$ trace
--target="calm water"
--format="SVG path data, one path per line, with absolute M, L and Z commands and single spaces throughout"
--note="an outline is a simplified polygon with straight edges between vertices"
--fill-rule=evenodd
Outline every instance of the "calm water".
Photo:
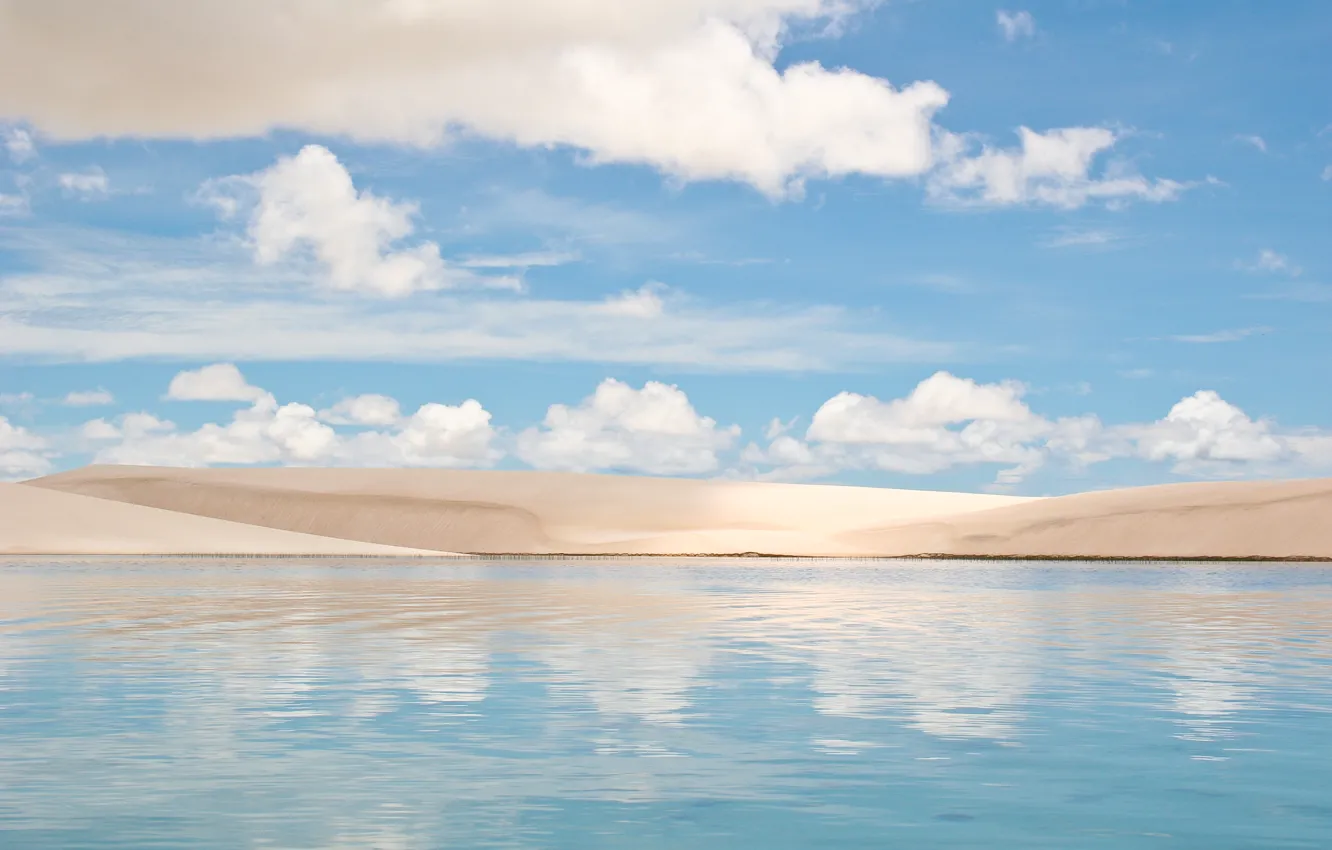
M 0 560 L 0 848 L 621 848 L 1332 848 L 1332 568 L 1324 566 L 674 562 L 507 562 Z

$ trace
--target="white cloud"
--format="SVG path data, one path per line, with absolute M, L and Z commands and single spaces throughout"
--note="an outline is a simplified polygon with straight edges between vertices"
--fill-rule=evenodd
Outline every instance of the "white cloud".
M 227 178 L 206 184 L 200 193 L 228 219 L 247 204 L 239 189 L 258 192 L 248 223 L 248 234 L 256 263 L 267 266 L 309 254 L 322 267 L 327 284 L 332 288 L 398 298 L 421 290 L 438 290 L 470 283 L 515 288 L 519 285 L 513 278 L 483 278 L 461 268 L 450 267 L 441 257 L 438 245 L 429 241 L 396 250 L 392 246 L 413 234 L 417 207 L 407 203 L 398 203 L 356 189 L 350 174 L 331 151 L 319 145 L 307 145 L 294 157 L 283 157 L 267 170 L 251 175 Z
M 20 195 L 0 193 L 0 218 L 22 216 L 28 214 L 30 207 L 28 198 L 24 195 Z
M 1162 420 L 1147 426 L 1125 428 L 1134 439 L 1140 455 L 1151 461 L 1176 461 L 1176 470 L 1186 472 L 1233 471 L 1245 464 L 1270 464 L 1295 454 L 1288 440 L 1275 433 L 1272 422 L 1252 419 L 1239 408 L 1225 401 L 1215 391 L 1200 391 L 1176 404 Z
M 1235 140 L 1253 147 L 1263 153 L 1267 153 L 1268 149 L 1266 141 L 1260 136 L 1254 135 L 1236 134 Z
M 1014 12 L 999 10 L 996 14 L 996 21 L 1001 33 L 1005 40 L 1011 43 L 1023 38 L 1032 38 L 1035 34 L 1035 22 L 1033 17 L 1028 11 L 1018 11 Z
M 459 263 L 462 267 L 477 269 L 525 269 L 543 267 L 554 267 L 576 262 L 581 258 L 577 252 L 544 251 L 509 255 L 480 255 L 463 258 Z
M 1269 334 L 1273 328 L 1262 326 L 1253 327 L 1224 330 L 1206 334 L 1180 335 L 1169 337 L 1172 341 L 1195 344 L 1210 344 L 1236 342 L 1241 341 L 1255 335 Z
M 74 391 L 67 394 L 61 402 L 67 406 L 104 406 L 114 404 L 115 399 L 113 393 L 101 388 L 96 390 L 84 391 Z
M 101 167 L 95 167 L 83 172 L 62 173 L 57 177 L 58 184 L 65 193 L 80 196 L 85 200 L 103 197 L 110 193 L 110 186 L 109 179 Z
M 1300 266 L 1292 262 L 1288 256 L 1279 253 L 1271 249 L 1262 249 L 1256 260 L 1250 262 L 1242 261 L 1236 261 L 1236 267 L 1248 271 L 1263 273 L 1285 274 L 1295 278 L 1301 275 L 1303 270 Z
M 46 441 L 24 428 L 13 424 L 4 416 L 0 416 L 0 479 L 8 480 L 38 476 L 47 472 L 51 467 L 49 447 Z
M 1332 165 L 1327 165 L 1323 170 L 1320 175 L 1322 180 L 1327 181 L 1332 181 Z
M 803 178 L 859 173 L 886 177 L 917 176 L 931 165 L 930 116 L 947 101 L 947 92 L 930 81 L 901 87 L 854 71 L 801 62 L 779 70 L 774 64 L 784 36 L 793 27 L 828 24 L 873 0 L 641 0 L 628 14 L 620 0 L 465 0 L 445 4 L 420 0 L 346 0 L 334 6 L 297 0 L 205 0 L 193 3 L 143 2 L 113 9 L 70 0 L 33 4 L 5 0 L 6 27 L 0 31 L 0 113 L 20 116 L 56 138 L 135 136 L 214 138 L 259 135 L 280 127 L 363 140 L 437 144 L 459 129 L 525 146 L 567 145 L 586 151 L 593 162 L 645 163 L 682 180 L 735 179 L 774 195 L 786 193 Z M 237 63 L 228 46 L 246 44 L 246 62 Z
M 42 272 L 1 274 L 0 355 L 36 357 L 67 362 L 145 357 L 182 361 L 305 360 L 436 362 L 478 358 L 690 366 L 735 371 L 817 371 L 890 362 L 946 361 L 956 356 L 952 343 L 902 337 L 880 316 L 833 306 L 787 307 L 770 303 L 741 302 L 724 305 L 674 295 L 651 322 L 618 313 L 604 301 L 521 298 L 475 290 L 429 294 L 428 306 L 413 298 L 368 303 L 358 298 L 329 298 L 302 292 L 303 273 L 289 267 L 256 268 L 241 246 L 224 239 L 183 240 L 121 235 L 100 231 L 27 228 L 0 232 L 0 247 Z
M 1201 391 L 1177 403 L 1162 420 L 1145 424 L 1106 425 L 1094 415 L 1048 419 L 1028 409 L 1020 383 L 980 384 L 938 372 L 905 397 L 887 402 L 845 391 L 822 405 L 803 440 L 771 431 L 766 449 L 750 444 L 740 459 L 758 477 L 784 479 L 819 478 L 847 469 L 873 469 L 926 476 L 958 466 L 1006 464 L 996 477 L 996 485 L 1013 486 L 1053 460 L 1077 469 L 1114 459 L 1136 458 L 1156 463 L 1169 462 L 1175 474 L 1230 477 L 1277 474 L 1289 475 L 1332 466 L 1332 432 L 1318 429 L 1283 430 L 1270 420 L 1254 420 L 1213 391 Z
M 473 399 L 456 406 L 428 403 L 411 416 L 388 421 L 388 412 L 400 409 L 396 400 L 383 396 L 362 396 L 340 402 L 330 409 L 360 420 L 356 424 L 389 426 L 384 430 L 364 430 L 346 436 L 319 419 L 326 415 L 303 403 L 279 404 L 272 394 L 250 385 L 232 364 L 216 364 L 196 371 L 180 373 L 172 382 L 168 398 L 249 401 L 252 405 L 236 412 L 228 423 L 209 423 L 191 432 L 180 432 L 175 425 L 145 413 L 123 416 L 117 425 L 98 419 L 83 425 L 82 436 L 87 440 L 116 442 L 98 448 L 97 462 L 181 466 L 280 464 L 291 465 L 484 467 L 499 459 L 501 453 L 492 446 L 497 434 L 490 424 L 490 414 Z
M 206 366 L 196 370 L 179 372 L 170 383 L 167 394 L 168 399 L 186 401 L 236 401 L 251 402 L 260 400 L 266 395 L 265 391 L 248 383 L 238 368 L 232 363 L 219 363 Z
M 378 426 L 396 425 L 401 418 L 401 410 L 398 401 L 388 396 L 376 394 L 366 394 L 345 399 L 328 409 L 319 411 L 319 419 L 332 424 Z
M 737 426 L 721 427 L 711 418 L 697 414 L 684 392 L 677 387 L 651 381 L 639 390 L 614 379 L 606 379 L 580 406 L 551 405 L 541 427 L 527 429 L 517 439 L 517 455 L 535 468 L 578 471 L 615 470 L 644 472 L 654 474 L 700 474 L 715 471 L 720 464 L 718 453 L 731 447 L 741 432 Z
M 1173 200 L 1190 186 L 1175 181 L 1142 177 L 1123 161 L 1111 160 L 1098 176 L 1091 173 L 1096 157 L 1114 147 L 1121 137 L 1108 128 L 1080 127 L 1056 129 L 1043 133 L 1020 127 L 1020 148 L 996 149 L 985 145 L 975 157 L 966 155 L 967 142 L 960 136 L 948 136 L 949 157 L 929 177 L 927 189 L 933 201 L 949 204 L 992 206 L 1035 204 L 1070 209 L 1098 201 L 1114 205 L 1134 200 L 1160 202 Z
M 1124 242 L 1125 238 L 1123 234 L 1112 230 L 1093 228 L 1082 228 L 1064 227 L 1056 230 L 1056 232 L 1040 244 L 1044 247 L 1055 248 L 1077 247 L 1088 248 L 1102 248 L 1112 246 Z
M 4 130 L 2 136 L 5 149 L 11 161 L 17 164 L 21 164 L 36 156 L 36 148 L 35 141 L 31 133 L 23 128 L 11 127 Z
M 648 283 L 637 290 L 624 292 L 606 299 L 600 306 L 600 310 L 609 315 L 648 319 L 660 317 L 665 311 L 665 304 L 662 294 L 667 290 L 662 284 Z
M 13 405 L 26 405 L 31 403 L 35 400 L 35 396 L 30 392 L 23 392 L 19 393 L 0 393 L 0 405 L 10 406 Z

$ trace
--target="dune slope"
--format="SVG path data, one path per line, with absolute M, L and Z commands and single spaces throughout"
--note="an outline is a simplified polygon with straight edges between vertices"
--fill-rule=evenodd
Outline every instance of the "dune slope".
M 28 485 L 292 531 L 430 549 L 481 553 L 768 554 L 819 555 L 865 554 L 861 549 L 838 548 L 837 535 L 883 524 L 944 517 L 1030 501 L 1014 497 L 849 487 L 664 479 L 554 473 L 381 469 L 180 469 L 94 466 L 33 481 Z
M 16 484 L 0 484 L 0 554 L 137 555 L 219 555 L 223 554 L 380 556 L 432 554 L 424 551 L 308 535 L 236 523 Z
M 1191 483 L 1078 494 L 931 522 L 893 525 L 846 534 L 842 545 L 876 551 L 886 555 L 934 554 L 955 556 L 1109 558 L 1332 558 L 1332 479 L 1302 481 Z

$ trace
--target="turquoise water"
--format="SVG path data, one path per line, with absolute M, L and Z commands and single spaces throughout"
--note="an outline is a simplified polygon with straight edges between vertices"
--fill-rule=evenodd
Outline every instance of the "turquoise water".
M 1145 565 L 701 561 L 458 562 L 0 559 L 0 848 L 475 848 L 1327 848 L 1332 846 L 1332 567 L 1308 565 Z

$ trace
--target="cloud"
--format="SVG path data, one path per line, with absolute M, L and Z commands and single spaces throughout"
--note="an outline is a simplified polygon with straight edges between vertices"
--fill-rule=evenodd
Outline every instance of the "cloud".
M 869 469 L 919 475 L 933 474 L 959 465 L 1004 464 L 1009 467 L 999 473 L 1000 484 L 1014 484 L 1044 463 L 1049 442 L 1062 440 L 1067 457 L 1091 460 L 1083 431 L 1099 431 L 1099 422 L 1094 427 L 1081 420 L 1061 420 L 1053 422 L 1033 412 L 1023 400 L 1025 386 L 1014 381 L 982 384 L 941 371 L 923 381 L 905 397 L 885 402 L 873 397 L 844 391 L 825 402 L 814 415 L 803 441 L 784 435 L 775 438 L 765 450 L 752 445 L 745 453 L 749 464 L 776 466 L 774 477 L 821 477 L 841 469 Z
M 104 406 L 114 404 L 115 400 L 114 395 L 110 392 L 101 388 L 89 391 L 76 391 L 68 393 L 62 401 L 63 405 L 76 407 L 91 406 Z
M 1273 328 L 1262 326 L 1218 331 L 1207 334 L 1185 335 L 1172 336 L 1168 338 L 1173 341 L 1194 344 L 1210 344 L 1236 342 L 1241 341 L 1255 335 L 1263 335 L 1271 332 Z
M 399 403 L 391 397 L 375 394 L 366 394 L 342 400 L 330 408 L 319 412 L 319 419 L 332 424 L 379 426 L 393 425 L 401 420 L 401 409 Z
M 110 185 L 108 177 L 100 167 L 94 167 L 84 172 L 61 173 L 57 179 L 58 185 L 66 194 L 78 196 L 85 200 L 100 198 L 110 194 Z
M 304 272 L 287 266 L 256 268 L 244 248 L 227 239 L 167 239 L 85 230 L 26 228 L 0 232 L 0 247 L 39 272 L 0 273 L 0 294 L 7 308 L 0 320 L 0 354 L 69 362 L 150 357 L 190 362 L 261 360 L 350 360 L 432 362 L 482 359 L 634 363 L 734 371 L 819 371 L 891 362 L 948 361 L 957 355 L 952 343 L 903 337 L 881 315 L 831 306 L 788 307 L 764 302 L 711 303 L 651 288 L 663 302 L 663 312 L 649 321 L 622 313 L 603 300 L 521 299 L 477 289 L 371 302 L 358 298 L 327 298 L 303 288 Z M 640 309 L 652 301 L 642 296 Z
M 1173 180 L 1143 178 L 1122 161 L 1111 160 L 1098 176 L 1091 173 L 1096 157 L 1112 148 L 1122 136 L 1107 128 L 1079 127 L 1056 129 L 1043 133 L 1020 127 L 1020 148 L 996 149 L 985 145 L 975 157 L 966 155 L 967 141 L 958 135 L 947 138 L 950 156 L 928 177 L 927 190 L 930 199 L 940 203 L 971 206 L 1044 205 L 1071 210 L 1097 201 L 1115 205 L 1138 199 L 1158 203 L 1175 199 L 1190 186 Z
M 20 195 L 0 193 L 0 218 L 23 216 L 28 214 L 30 210 L 29 199 L 24 195 Z
M 30 392 L 23 392 L 19 393 L 0 393 L 0 405 L 6 406 L 17 405 L 25 405 L 30 404 L 35 401 L 35 396 Z
M 1134 438 L 1138 454 L 1151 461 L 1174 461 L 1176 470 L 1184 472 L 1230 472 L 1246 464 L 1271 464 L 1294 454 L 1290 441 L 1276 434 L 1271 422 L 1249 418 L 1241 409 L 1225 401 L 1215 391 L 1200 391 L 1174 405 L 1165 418 L 1151 425 L 1126 429 Z
M 1075 247 L 1090 248 L 1104 248 L 1113 246 L 1126 240 L 1124 235 L 1115 231 L 1104 229 L 1086 229 L 1071 227 L 1062 227 L 1040 244 L 1042 247 L 1057 248 Z
M 1263 153 L 1267 153 L 1268 149 L 1266 141 L 1260 136 L 1254 135 L 1236 134 L 1235 140 L 1253 147 Z
M 369 192 L 357 190 L 348 171 L 331 151 L 319 145 L 306 145 L 296 156 L 280 158 L 272 167 L 256 174 L 211 181 L 202 188 L 200 195 L 228 219 L 248 204 L 242 189 L 257 191 L 247 230 L 255 261 L 267 267 L 308 253 L 323 269 L 325 282 L 333 289 L 400 298 L 418 291 L 444 289 L 466 284 L 517 287 L 513 278 L 484 278 L 444 263 L 437 244 L 428 240 L 413 247 L 393 250 L 393 245 L 414 233 L 415 206 L 378 197 Z
M 1302 473 L 1332 466 L 1332 432 L 1315 429 L 1282 430 L 1270 420 L 1252 418 L 1211 390 L 1200 391 L 1174 405 L 1164 418 L 1154 422 L 1107 425 L 1093 414 L 1052 419 L 1037 414 L 1024 403 L 1024 386 L 1015 382 L 982 384 L 941 372 L 927 379 L 905 397 L 887 402 L 844 391 L 821 406 L 802 441 L 779 430 L 769 432 L 769 446 L 748 445 L 740 459 L 756 477 L 782 479 L 821 478 L 846 470 L 870 469 L 925 476 L 960 466 L 1004 464 L 994 480 L 999 487 L 1013 486 L 1052 461 L 1079 469 L 1114 459 L 1132 459 L 1171 464 L 1174 474 L 1215 477 Z
M 187 401 L 258 401 L 266 395 L 265 391 L 248 383 L 239 369 L 232 363 L 219 363 L 206 366 L 194 371 L 181 371 L 170 382 L 166 398 L 174 400 Z
M 1332 181 L 1332 165 L 1327 165 L 1323 170 L 1320 175 L 1322 180 L 1327 181 Z
M 1270 249 L 1262 249 L 1256 260 L 1250 262 L 1242 261 L 1236 261 L 1236 267 L 1243 270 L 1262 273 L 1286 274 L 1292 277 L 1296 277 L 1302 274 L 1302 268 L 1291 261 L 1288 257 Z
M 33 434 L 23 427 L 12 424 L 6 417 L 0 415 L 0 479 L 8 480 L 38 476 L 47 472 L 51 466 L 49 447 L 46 440 Z
M 1021 11 L 1011 12 L 999 9 L 996 14 L 996 21 L 1004 40 L 1011 43 L 1023 38 L 1030 38 L 1035 36 L 1035 22 L 1033 17 L 1028 11 Z
M 433 403 L 422 405 L 413 415 L 387 423 L 384 411 L 398 408 L 397 401 L 379 395 L 343 400 L 332 409 L 360 416 L 364 425 L 371 419 L 390 427 L 345 435 L 330 427 L 312 407 L 299 403 L 279 404 L 273 395 L 250 385 L 232 364 L 217 364 L 192 372 L 182 372 L 174 378 L 167 397 L 179 398 L 175 391 L 182 388 L 188 397 L 252 402 L 225 423 L 209 423 L 191 432 L 180 432 L 174 424 L 144 413 L 123 416 L 118 426 L 99 419 L 82 426 L 85 439 L 116 441 L 97 450 L 96 461 L 108 463 L 186 466 L 280 464 L 297 465 L 466 467 L 490 465 L 502 455 L 492 444 L 497 434 L 490 424 L 490 414 L 473 399 L 456 406 Z
M 657 318 L 665 313 L 665 303 L 662 296 L 666 289 L 662 284 L 648 283 L 636 290 L 624 292 L 606 299 L 600 306 L 600 310 L 608 315 L 647 319 Z
M 872 0 L 643 0 L 627 15 L 620 0 L 507 0 L 431 3 L 418 0 L 347 0 L 334 6 L 298 0 L 206 0 L 187 4 L 147 0 L 115 8 L 71 0 L 31 3 L 4 0 L 5 27 L 0 32 L 0 113 L 21 117 L 54 138 L 132 137 L 203 138 L 258 136 L 279 128 L 372 141 L 437 145 L 460 131 L 532 147 L 564 145 L 585 151 L 590 162 L 643 163 L 681 180 L 727 179 L 746 182 L 771 195 L 784 195 L 805 178 L 856 174 L 891 177 L 917 176 L 931 166 L 931 116 L 948 101 L 946 91 L 929 81 L 897 88 L 878 78 L 804 61 L 778 69 L 774 62 L 789 31 L 834 23 Z M 230 46 L 246 44 L 246 62 L 236 62 Z
M 651 381 L 638 390 L 615 379 L 606 379 L 580 406 L 551 405 L 541 427 L 527 429 L 517 437 L 517 454 L 523 461 L 536 468 L 578 471 L 612 470 L 671 475 L 703 474 L 717 470 L 720 463 L 718 453 L 729 448 L 741 433 L 737 426 L 721 427 L 713 419 L 697 414 L 684 392 L 677 387 Z
M 483 255 L 466 257 L 459 262 L 462 267 L 476 269 L 526 269 L 540 267 L 554 267 L 576 262 L 581 258 L 577 252 L 566 252 L 546 251 L 508 255 Z
M 11 161 L 17 164 L 22 164 L 36 156 L 36 148 L 35 141 L 31 133 L 23 128 L 11 127 L 5 129 L 0 135 L 3 140 L 3 144 Z

